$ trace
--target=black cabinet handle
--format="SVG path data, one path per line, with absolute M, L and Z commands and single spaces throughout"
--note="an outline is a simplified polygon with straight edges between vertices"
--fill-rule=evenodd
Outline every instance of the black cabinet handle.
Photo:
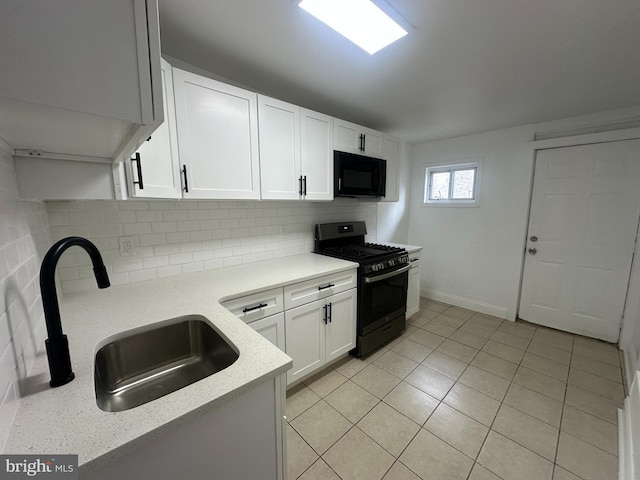
M 328 306 L 328 320 L 330 324 L 332 321 L 332 303 L 329 303 Z
M 419 258 L 415 258 L 410 260 L 411 262 L 415 262 L 419 260 Z
M 141 164 L 141 157 L 139 153 L 140 152 L 136 152 L 134 157 L 132 158 L 131 159 L 131 163 L 136 162 L 136 166 L 138 181 L 133 181 L 133 185 L 137 185 L 140 190 L 144 189 L 144 185 L 143 180 Z
M 303 178 L 301 175 L 299 178 L 299 195 L 302 196 L 303 194 Z
M 188 185 L 187 173 L 187 169 L 186 165 L 183 165 L 182 171 L 184 178 L 184 190 L 187 194 L 189 192 Z
M 327 307 L 326 303 L 323 307 L 323 321 L 326 326 L 327 323 Z
M 365 151 L 365 135 L 363 134 L 362 133 L 359 137 L 360 143 L 359 150 L 361 151 Z
M 305 197 L 307 194 L 307 178 L 305 175 L 303 178 L 303 186 L 304 186 L 303 190 Z
M 262 303 L 258 305 L 251 307 L 246 307 L 242 309 L 243 313 L 246 313 L 260 309 L 269 305 Z
M 328 284 L 324 286 L 320 286 L 319 285 L 318 290 L 321 291 L 325 289 L 330 288 L 336 286 L 333 284 Z

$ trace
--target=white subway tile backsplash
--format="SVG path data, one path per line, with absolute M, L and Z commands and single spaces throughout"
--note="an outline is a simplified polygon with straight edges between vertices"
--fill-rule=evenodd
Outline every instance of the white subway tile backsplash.
M 120 282 L 134 282 L 202 270 L 207 270 L 313 251 L 313 228 L 316 223 L 351 220 L 366 220 L 369 233 L 368 240 L 376 241 L 377 203 L 346 199 L 339 199 L 332 202 L 184 201 L 123 201 L 47 202 L 54 240 L 73 232 L 98 243 L 110 273 L 118 276 Z M 64 291 L 80 290 L 79 277 L 91 275 L 89 259 L 85 255 L 79 254 L 69 259 L 63 267 L 67 269 L 59 277 Z M 132 236 L 136 247 L 135 256 L 120 258 L 118 236 Z M 85 280 L 85 290 L 95 287 Z
M 157 278 L 157 272 L 155 268 L 146 269 L 142 270 L 129 272 L 129 279 L 131 283 L 155 279 Z
M 128 236 L 135 235 L 152 234 L 152 223 L 145 223 L 141 222 L 139 223 L 123 224 L 123 235 Z
M 167 243 L 167 239 L 166 234 L 147 234 L 145 235 L 140 235 L 139 239 L 140 245 L 145 246 L 163 245 Z
M 182 273 L 181 266 L 179 265 L 171 265 L 173 266 L 162 267 L 158 267 L 157 272 L 158 278 L 159 278 L 178 275 Z
M 159 222 L 163 220 L 163 212 L 160 210 L 154 210 L 150 211 L 136 211 L 136 222 Z
M 157 256 L 143 259 L 143 269 L 154 269 L 158 267 L 163 267 L 169 265 L 169 259 L 168 255 L 160 255 L 162 256 Z
M 0 451 L 2 450 L 18 407 L 21 381 L 29 374 L 37 355 L 42 355 L 44 348 L 45 328 L 38 279 L 39 268 L 43 254 L 52 243 L 47 212 L 44 202 L 19 201 L 13 157 L 0 150 Z M 88 233 L 89 216 L 74 226 L 70 225 L 69 216 L 71 212 L 84 212 L 85 204 L 69 206 L 69 202 L 52 202 L 50 213 L 53 221 L 62 237 L 77 234 L 77 232 Z M 66 273 L 68 279 L 77 276 L 77 267 L 71 267 Z
M 203 262 L 192 262 L 190 263 L 186 263 L 182 264 L 182 273 L 186 274 L 200 271 L 204 270 L 204 266 Z

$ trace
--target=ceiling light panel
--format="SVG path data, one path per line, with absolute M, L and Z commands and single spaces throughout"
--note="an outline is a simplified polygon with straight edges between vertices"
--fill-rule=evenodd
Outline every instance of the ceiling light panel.
M 369 0 L 303 0 L 299 3 L 300 7 L 369 53 L 373 54 L 406 35 L 407 31 L 402 28 L 377 6 Z

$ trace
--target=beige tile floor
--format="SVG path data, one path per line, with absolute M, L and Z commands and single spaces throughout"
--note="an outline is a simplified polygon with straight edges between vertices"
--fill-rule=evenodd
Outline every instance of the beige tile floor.
M 613 480 L 617 478 L 617 409 L 625 396 L 618 349 L 613 345 L 522 322 L 513 323 L 422 298 L 420 312 L 410 319 L 404 335 L 365 359 L 346 358 L 287 392 L 288 479 L 437 480 Z

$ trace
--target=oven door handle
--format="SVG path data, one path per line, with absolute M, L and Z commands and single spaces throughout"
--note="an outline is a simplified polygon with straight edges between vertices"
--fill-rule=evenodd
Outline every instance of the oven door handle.
M 403 267 L 388 273 L 376 276 L 370 277 L 365 277 L 364 282 L 368 284 L 383 280 L 397 275 L 408 271 L 411 267 L 411 265 L 407 265 Z

